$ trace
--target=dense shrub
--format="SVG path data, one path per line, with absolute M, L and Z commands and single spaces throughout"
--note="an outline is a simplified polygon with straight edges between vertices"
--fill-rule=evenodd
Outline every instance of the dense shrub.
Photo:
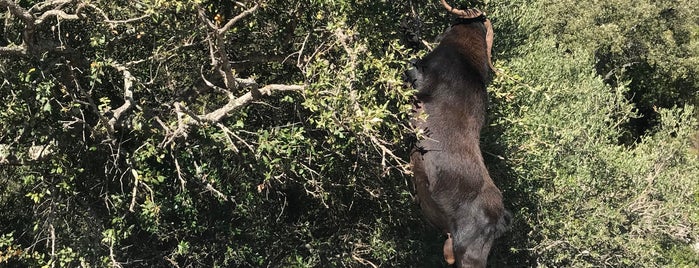
M 17 12 L 13 1 L 0 1 L 3 8 L 0 47 L 0 266 L 80 266 L 365 267 L 443 267 L 440 235 L 423 221 L 413 200 L 407 157 L 414 138 L 407 122 L 413 92 L 402 84 L 401 74 L 410 58 L 418 57 L 449 23 L 449 18 L 437 3 L 382 1 L 289 1 L 235 2 L 217 1 L 69 2 L 19 1 L 19 6 L 39 16 L 50 9 L 60 9 L 69 15 L 52 15 L 32 29 L 24 27 L 32 22 Z M 696 4 L 673 2 L 624 10 L 622 1 L 607 3 L 599 13 L 595 4 L 545 1 L 490 1 L 484 7 L 496 26 L 495 60 L 499 73 L 492 78 L 488 125 L 483 136 L 483 156 L 515 219 L 509 232 L 496 242 L 490 260 L 491 267 L 578 267 L 699 266 L 696 249 L 691 248 L 699 239 L 699 162 L 696 148 L 697 122 L 693 106 L 696 86 Z M 656 115 L 645 131 L 637 131 L 634 121 L 649 111 Z M 649 48 L 661 32 L 666 49 L 628 50 L 627 43 Z M 247 10 L 251 12 L 220 33 L 228 21 Z M 648 31 L 630 32 L 627 26 L 638 24 Z M 660 20 L 652 14 L 675 9 Z M 644 63 L 626 68 L 624 64 L 640 60 Z

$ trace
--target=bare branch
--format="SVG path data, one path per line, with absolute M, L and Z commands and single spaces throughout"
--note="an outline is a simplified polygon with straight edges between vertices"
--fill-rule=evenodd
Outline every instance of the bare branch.
M 312 33 L 308 33 L 304 39 L 304 40 L 300 49 L 297 53 L 298 53 L 297 61 L 297 65 L 296 65 L 299 69 L 303 71 L 304 67 L 301 63 L 301 59 L 307 42 L 311 34 Z
M 250 78 L 236 78 L 236 81 L 240 86 L 245 87 L 258 87 L 258 85 L 256 81 L 254 79 Z
M 265 95 L 270 95 L 276 91 L 300 91 L 304 89 L 305 85 L 287 85 L 271 84 L 257 90 L 251 89 L 248 93 L 236 98 L 231 94 L 229 94 L 229 102 L 222 107 L 212 112 L 202 115 L 195 114 L 188 110 L 178 102 L 174 103 L 174 111 L 177 116 L 177 127 L 169 127 L 157 117 L 155 119 L 166 132 L 165 137 L 158 146 L 165 147 L 173 143 L 177 138 L 182 137 L 186 138 L 191 125 L 196 125 L 204 123 L 217 123 L 228 116 L 232 112 L 260 98 Z M 239 79 L 240 83 L 253 86 L 257 84 L 253 79 Z M 221 128 L 228 135 L 232 134 L 238 141 L 242 139 L 226 129 Z M 252 151 L 252 148 L 248 143 L 244 144 Z M 222 124 L 216 124 L 220 127 Z M 232 138 L 230 140 L 232 145 Z
M 203 9 L 200 5 L 198 8 L 198 14 L 200 18 L 203 22 L 207 24 L 207 25 L 210 29 L 215 30 L 217 29 L 217 26 L 210 20 L 206 17 L 206 14 L 204 8 Z
M 69 1 L 63 0 L 52 1 L 42 5 L 38 5 L 29 10 L 22 8 L 16 2 L 9 0 L 0 0 L 0 8 L 7 8 L 11 14 L 19 18 L 24 24 L 24 28 L 22 34 L 22 45 L 12 44 L 0 48 L 0 55 L 19 55 L 23 56 L 29 54 L 29 52 L 34 52 L 34 46 L 40 50 L 53 51 L 61 51 L 65 49 L 60 46 L 50 45 L 46 45 L 46 42 L 37 41 L 33 38 L 36 27 L 47 19 L 52 17 L 56 17 L 60 19 L 71 20 L 79 19 L 80 6 L 75 14 L 69 14 L 59 9 L 64 4 L 69 3 Z M 45 12 L 38 17 L 29 11 L 32 10 L 42 10 L 49 6 L 55 6 L 52 9 Z
M 49 224 L 49 228 L 51 247 L 51 254 L 50 254 L 52 263 L 53 262 L 55 262 L 56 256 L 56 240 L 55 229 L 52 223 Z
M 73 0 L 62 0 L 44 1 L 37 4 L 28 10 L 22 7 L 14 1 L 10 0 L 0 0 L 0 9 L 7 9 L 14 16 L 20 19 L 24 24 L 24 28 L 22 34 L 22 44 L 11 44 L 0 48 L 0 55 L 17 55 L 24 56 L 30 54 L 36 54 L 48 51 L 65 51 L 64 47 L 45 40 L 34 40 L 34 33 L 38 25 L 39 25 L 54 17 L 60 20 L 77 20 L 82 18 L 82 12 L 83 8 L 88 7 L 97 11 L 102 18 L 104 23 L 106 23 L 113 28 L 116 24 L 134 22 L 149 17 L 150 13 L 138 17 L 124 20 L 110 20 L 106 13 L 96 6 L 92 4 Z M 69 3 L 78 3 L 73 14 L 67 12 L 61 9 Z
M 199 118 L 204 121 L 211 122 L 218 122 L 224 118 L 230 113 L 235 110 L 258 98 L 253 96 L 253 92 L 251 91 L 237 98 L 230 100 L 227 104 L 220 108 L 210 113 L 204 115 L 200 115 Z M 272 84 L 259 89 L 259 93 L 262 95 L 270 95 L 274 91 L 299 91 L 305 88 L 303 85 L 286 85 Z
M 33 23 L 35 19 L 33 15 L 30 12 L 23 8 L 18 5 L 14 1 L 10 0 L 0 0 L 0 7 L 9 9 L 10 13 L 18 17 L 23 21 L 26 23 Z
M 233 134 L 231 133 L 233 132 L 224 125 L 220 123 L 215 124 L 222 130 L 226 138 L 234 152 L 238 154 L 239 150 L 232 139 L 231 138 L 229 134 Z
M 123 113 L 131 109 L 134 104 L 133 96 L 133 92 L 131 88 L 135 79 L 127 69 L 124 66 L 118 65 L 115 67 L 124 74 L 124 99 L 125 101 L 123 105 L 116 109 L 112 109 L 112 117 L 107 121 L 111 129 L 115 129 L 115 125 L 120 118 Z
M 185 182 L 178 160 L 171 151 L 171 157 L 173 157 L 179 181 L 180 181 L 182 191 L 185 191 L 186 180 Z
M 142 20 L 147 18 L 151 16 L 151 14 L 146 14 L 135 18 L 131 18 L 123 20 L 116 20 L 106 19 L 104 22 L 112 24 L 121 24 L 134 22 Z
M 54 8 L 57 6 L 61 6 L 72 2 L 76 0 L 52 0 L 50 1 L 43 1 L 36 4 L 29 9 L 30 12 L 39 12 L 44 10 L 48 7 Z
M 374 268 L 378 268 L 379 267 L 375 264 L 367 260 L 362 258 L 358 255 L 354 253 L 351 256 L 352 259 L 362 264 L 367 265 L 368 265 Z
M 44 22 L 47 18 L 55 16 L 61 19 L 68 20 L 75 20 L 81 18 L 76 14 L 69 14 L 61 10 L 49 10 L 41 15 L 40 17 L 35 20 L 35 24 L 40 24 Z
M 139 176 L 136 170 L 132 168 L 131 167 L 131 172 L 134 178 L 134 185 L 132 189 L 132 197 L 131 202 L 129 207 L 129 211 L 134 212 L 135 212 L 134 208 L 136 203 L 136 200 L 137 190 L 140 183 Z
M 145 14 L 138 17 L 121 20 L 116 20 L 110 19 L 106 12 L 105 12 L 100 8 L 92 4 L 88 3 L 81 3 L 81 7 L 89 7 L 93 9 L 99 13 L 103 19 L 103 22 L 109 24 L 111 28 L 112 27 L 116 26 L 116 24 L 121 24 L 135 22 L 147 18 L 151 16 L 151 14 Z M 76 12 L 76 14 L 78 13 L 80 12 Z
M 206 17 L 206 13 L 202 7 L 198 7 L 198 13 L 201 21 L 205 23 L 211 31 L 209 34 L 209 48 L 212 59 L 212 63 L 218 70 L 223 78 L 227 89 L 235 89 L 236 87 L 235 81 L 229 59 L 225 49 L 225 41 L 217 26 L 210 20 Z M 218 60 L 214 57 L 218 55 Z
M 19 46 L 12 44 L 8 46 L 0 47 L 0 55 L 21 55 L 23 56 L 27 54 L 27 50 L 26 46 Z
M 397 164 L 398 169 L 405 174 L 410 174 L 410 172 L 407 163 L 401 158 L 395 155 L 392 150 L 391 150 L 385 146 L 386 142 L 377 138 L 373 134 L 370 137 L 371 142 L 380 150 L 382 155 L 382 159 L 381 163 L 385 173 L 389 172 L 389 168 L 386 163 L 387 163 L 386 156 L 389 156 L 392 161 Z
M 172 265 L 176 268 L 180 268 L 180 267 L 176 261 L 167 256 L 164 256 L 166 257 L 162 257 L 166 260 Z
M 209 191 L 213 193 L 214 193 L 214 195 L 225 201 L 228 201 L 228 197 L 224 194 L 218 190 L 214 188 L 212 184 L 208 182 L 203 182 L 206 184 L 205 189 Z
M 203 70 L 204 66 L 201 66 L 200 71 L 200 77 L 206 86 L 213 89 L 220 91 L 229 91 L 214 84 L 205 77 L 204 72 Z
M 225 49 L 225 41 L 224 34 L 237 22 L 251 14 L 259 7 L 259 4 L 255 4 L 254 6 L 244 11 L 229 21 L 221 28 L 211 20 L 207 18 L 204 8 L 200 6 L 198 8 L 198 14 L 201 21 L 205 23 L 210 30 L 209 36 L 210 40 L 209 47 L 213 65 L 214 65 L 224 79 L 224 82 L 228 90 L 235 90 L 239 88 L 239 86 L 234 76 L 230 61 Z M 215 59 L 214 55 L 218 56 L 218 60 Z
M 232 145 L 235 152 L 238 152 L 238 148 L 234 145 L 233 140 L 229 137 L 231 136 L 235 137 L 235 138 L 246 146 L 251 152 L 255 151 L 252 146 L 229 129 L 224 125 L 220 123 L 217 123 L 217 126 L 223 130 L 226 135 L 227 139 L 231 144 Z
M 260 5 L 256 3 L 253 7 L 249 9 L 244 11 L 238 15 L 227 22 L 222 28 L 218 29 L 218 34 L 222 34 L 226 32 L 237 22 L 251 14 L 257 10 L 259 6 Z

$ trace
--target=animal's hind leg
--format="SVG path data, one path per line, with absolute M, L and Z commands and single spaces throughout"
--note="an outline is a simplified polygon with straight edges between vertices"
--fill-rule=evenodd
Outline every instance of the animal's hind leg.
M 450 265 L 454 264 L 455 260 L 453 248 L 453 241 L 450 233 L 447 233 L 447 238 L 444 243 L 443 250 L 444 257 L 446 262 Z

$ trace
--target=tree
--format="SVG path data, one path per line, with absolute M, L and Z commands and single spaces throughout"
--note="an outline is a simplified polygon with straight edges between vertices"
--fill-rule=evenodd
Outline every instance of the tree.
M 364 9 L 377 10 L 373 17 L 388 17 L 389 4 L 366 3 L 355 7 L 345 3 L 267 1 L 249 2 L 156 1 L 139 3 L 106 1 L 45 1 L 27 2 L 1 1 L 0 5 L 6 10 L 3 37 L 3 102 L 2 127 L 3 196 L 3 261 L 36 265 L 97 264 L 150 266 L 158 263 L 251 266 L 284 264 L 342 263 L 395 255 L 395 245 L 384 241 L 401 233 L 381 233 L 383 226 L 402 225 L 418 220 L 404 217 L 394 220 L 364 217 L 348 222 L 343 220 L 361 213 L 375 215 L 388 206 L 401 206 L 411 211 L 405 180 L 397 171 L 405 169 L 405 162 L 394 153 L 407 129 L 402 122 L 410 94 L 401 87 L 399 71 L 404 62 L 402 46 L 376 37 L 363 39 L 356 32 L 375 28 L 369 20 L 347 25 L 350 16 Z M 400 192 L 382 192 L 387 185 L 404 187 Z M 420 246 L 406 240 L 407 246 Z
M 616 44 L 617 39 L 607 38 L 595 25 L 582 23 L 609 15 L 603 3 L 580 3 L 543 1 L 529 5 L 514 3 L 493 11 L 495 32 L 515 33 L 509 42 L 515 44 L 496 65 L 502 69 L 490 89 L 493 93 L 492 124 L 485 156 L 491 159 L 490 167 L 504 192 L 505 199 L 516 212 L 510 239 L 511 249 L 527 258 L 529 264 L 554 267 L 583 266 L 637 267 L 642 266 L 696 266 L 698 260 L 692 246 L 697 240 L 698 203 L 697 156 L 691 149 L 691 138 L 696 132 L 696 119 L 690 99 L 678 100 L 675 107 L 657 108 L 658 120 L 650 131 L 627 143 L 628 123 L 638 117 L 635 100 L 629 98 L 637 88 L 629 76 L 619 76 L 614 84 L 599 74 L 599 56 L 606 46 Z M 658 96 L 670 94 L 671 87 L 650 91 Z M 623 15 L 609 23 L 633 19 L 637 17 Z M 657 74 L 662 68 L 656 67 L 648 70 Z M 669 77 L 656 83 L 672 83 Z M 639 36 L 640 41 L 652 36 Z
M 636 105 L 640 117 L 632 120 L 629 127 L 630 133 L 623 139 L 629 144 L 660 123 L 658 108 L 669 108 L 699 103 L 699 79 L 699 43 L 697 43 L 699 31 L 697 1 L 647 1 L 631 3 L 623 1 L 590 1 L 583 3 L 571 1 L 543 1 L 541 6 L 546 6 L 550 13 L 543 17 L 542 31 L 554 35 L 560 47 L 567 49 L 585 49 L 595 53 L 595 66 L 598 73 L 612 86 L 628 83 L 629 90 L 626 97 Z M 561 16 L 572 19 L 561 20 Z
M 423 221 L 412 199 L 409 170 L 405 161 L 414 138 L 407 120 L 413 93 L 400 80 L 407 61 L 425 52 L 450 20 L 438 3 L 379 1 L 151 1 L 2 0 L 0 51 L 0 266 L 121 266 L 332 267 L 336 266 L 431 267 L 443 265 L 440 235 Z M 497 242 L 489 262 L 495 266 L 514 265 L 574 266 L 695 265 L 699 262 L 689 244 L 696 243 L 699 202 L 697 155 L 688 148 L 697 126 L 691 100 L 658 107 L 658 122 L 652 131 L 625 143 L 626 124 L 636 116 L 632 91 L 639 90 L 623 53 L 610 50 L 614 64 L 600 65 L 595 56 L 617 45 L 615 38 L 595 39 L 597 32 L 581 26 L 591 5 L 577 3 L 569 15 L 560 5 L 545 2 L 490 1 L 483 7 L 496 26 L 495 60 L 500 73 L 493 77 L 489 126 L 483 136 L 484 157 L 514 216 L 512 230 Z M 666 55 L 685 67 L 688 76 L 662 76 L 663 72 L 680 73 L 669 65 L 649 64 L 648 69 L 657 84 L 694 83 L 691 59 L 695 38 L 692 24 L 674 23 L 672 37 L 685 37 L 669 50 L 636 57 L 648 60 Z M 694 5 L 677 3 L 677 18 L 692 22 Z M 630 38 L 645 45 L 663 27 Z M 571 28 L 551 25 L 550 21 L 570 21 Z M 647 92 L 664 98 L 674 89 Z M 600 76 L 614 69 L 612 81 Z M 622 22 L 637 13 L 619 15 Z

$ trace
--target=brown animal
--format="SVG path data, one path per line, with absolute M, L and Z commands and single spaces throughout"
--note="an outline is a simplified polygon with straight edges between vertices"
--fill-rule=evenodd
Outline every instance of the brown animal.
M 449 264 L 455 263 L 457 267 L 485 267 L 491 246 L 495 238 L 505 231 L 510 215 L 504 210 L 501 193 L 490 178 L 482 157 L 479 145 L 480 131 L 484 123 L 487 101 L 486 85 L 492 68 L 490 53 L 493 37 L 492 28 L 484 13 L 476 9 L 461 10 L 453 8 L 442 0 L 443 6 L 457 17 L 455 24 L 445 32 L 438 46 L 421 60 L 413 62 L 414 68 L 406 73 L 417 92 L 412 123 L 420 134 L 417 146 L 411 153 L 411 161 L 417 197 L 423 213 L 429 222 L 449 236 L 444 245 L 444 257 Z

